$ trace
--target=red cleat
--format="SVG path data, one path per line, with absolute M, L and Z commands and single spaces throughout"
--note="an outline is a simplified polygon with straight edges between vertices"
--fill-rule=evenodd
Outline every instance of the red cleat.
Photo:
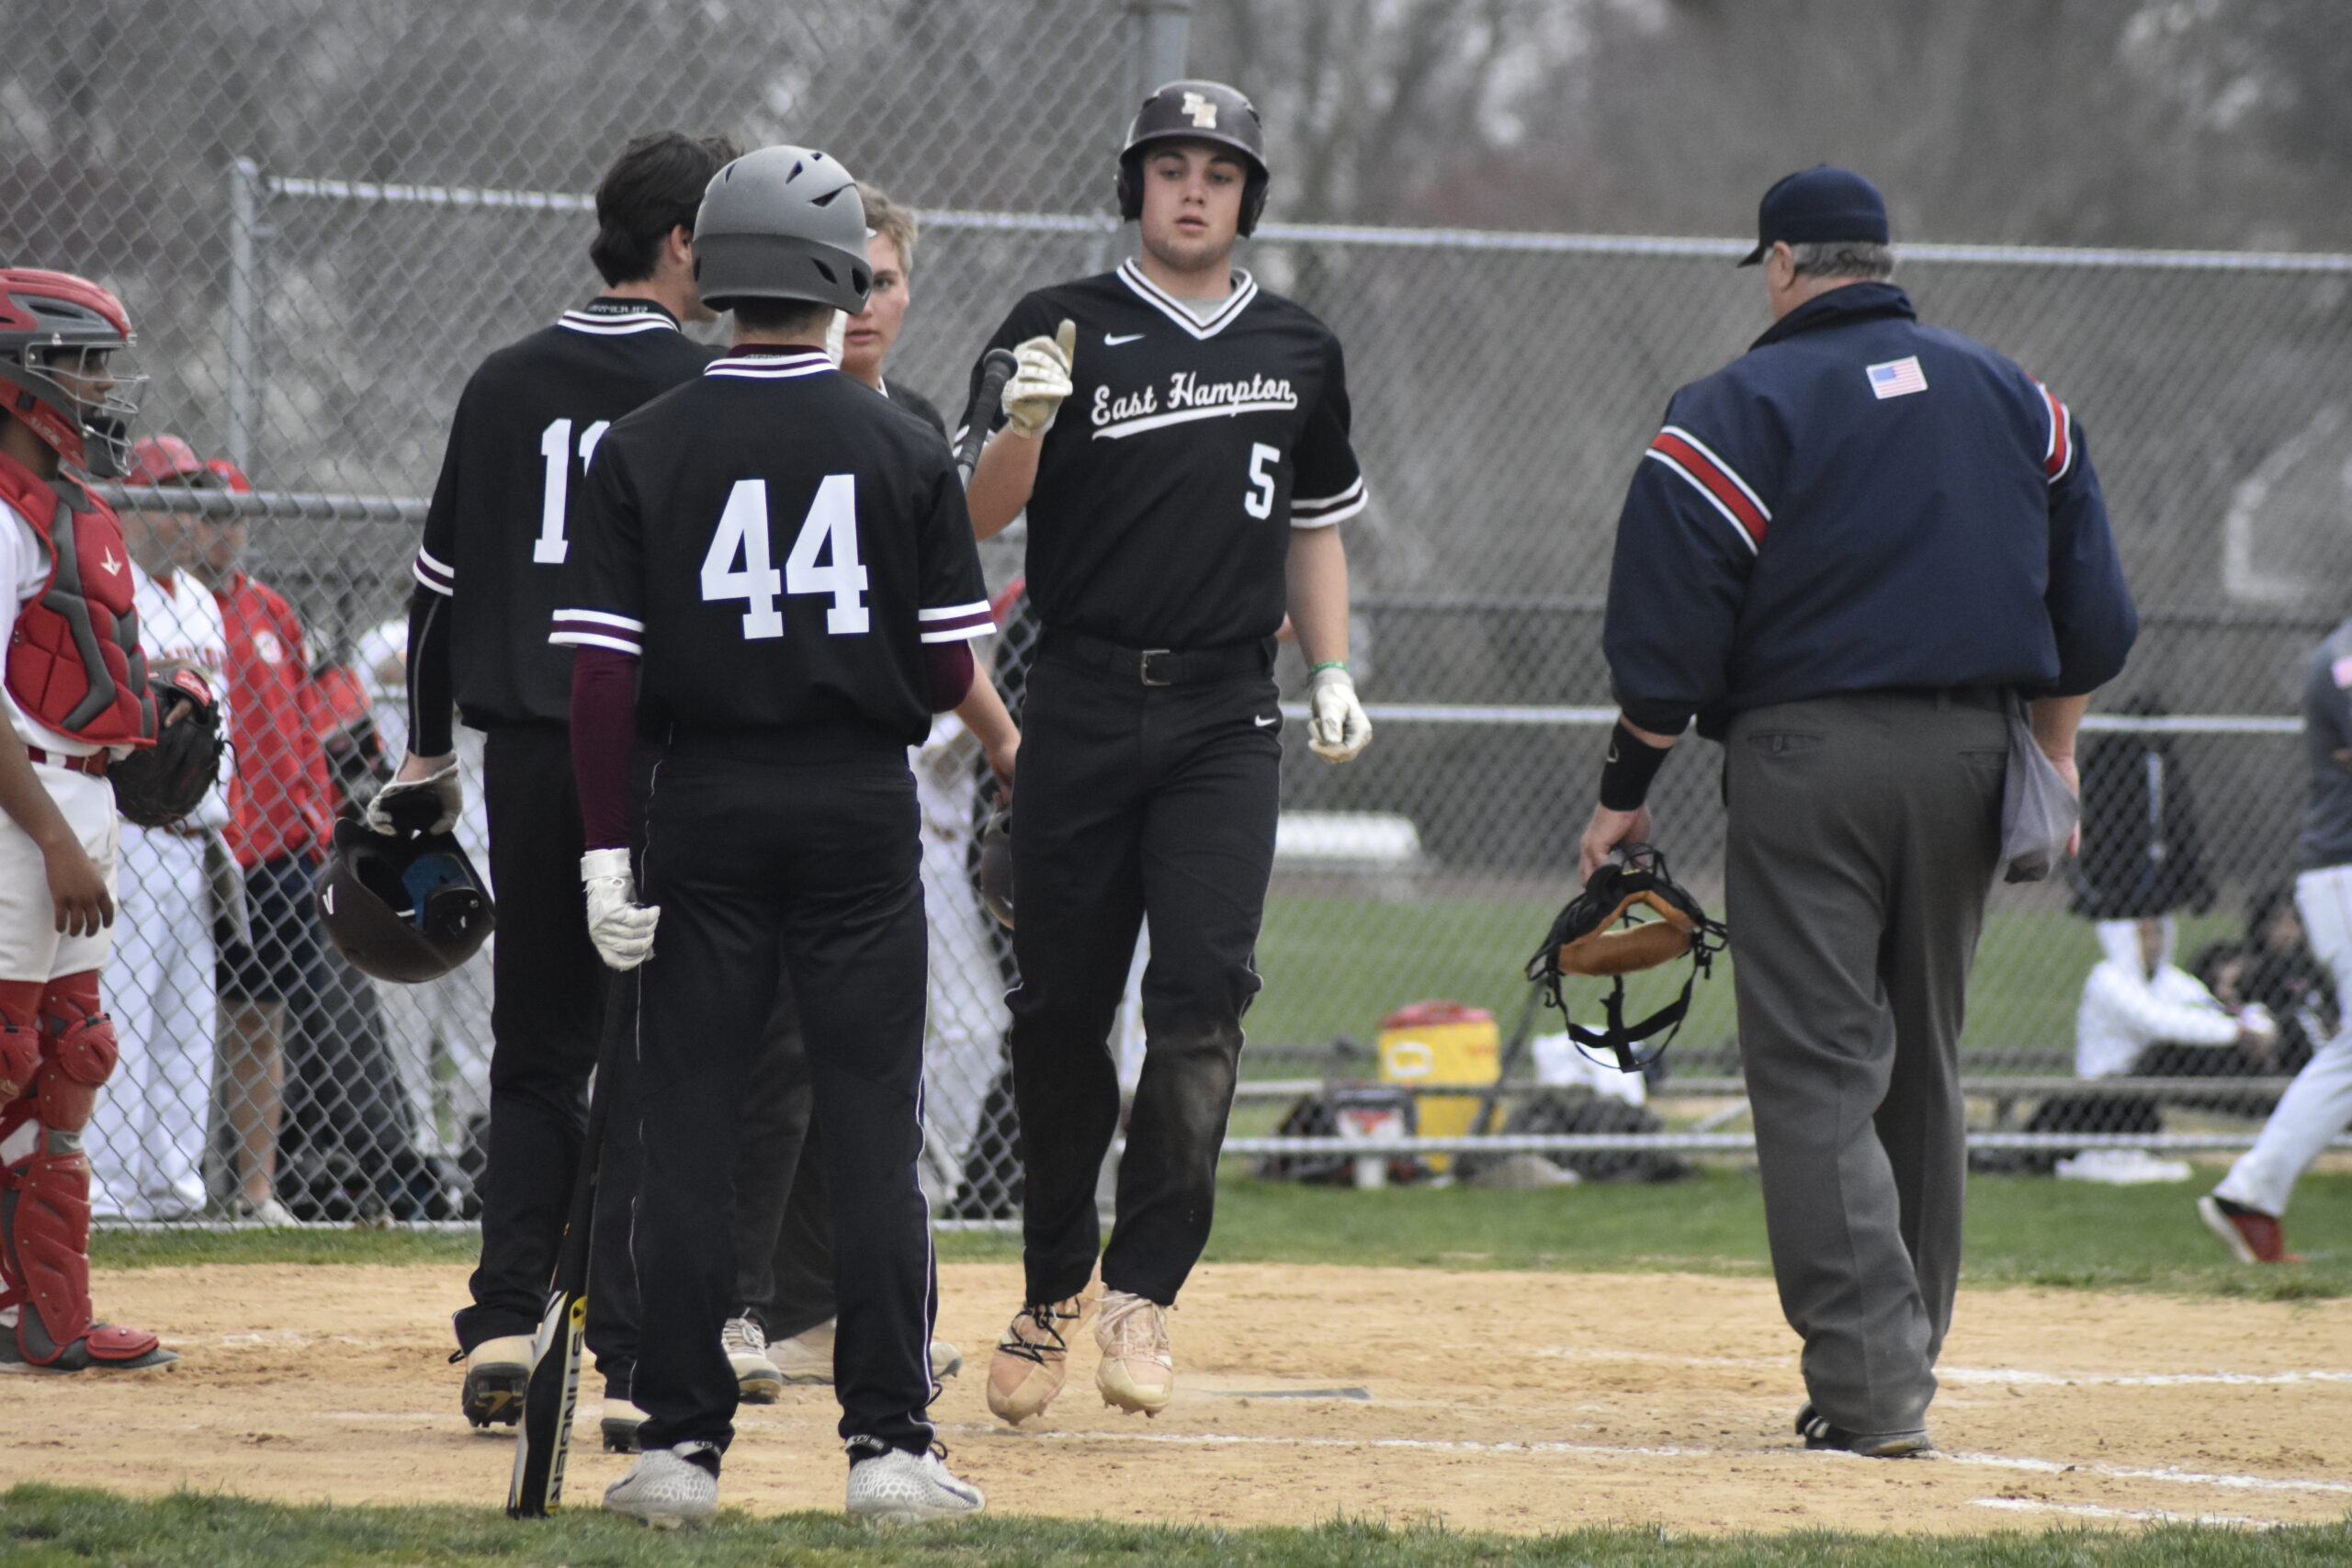
M 2247 1264 L 2281 1264 L 2302 1263 L 2304 1257 L 2285 1250 L 2280 1219 L 2211 1195 L 2198 1200 L 2198 1212 L 2208 1227 L 2238 1261 Z

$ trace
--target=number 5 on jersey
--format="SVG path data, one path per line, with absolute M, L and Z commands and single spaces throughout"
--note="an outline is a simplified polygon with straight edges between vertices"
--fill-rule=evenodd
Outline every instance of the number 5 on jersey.
M 776 602 L 783 595 L 829 594 L 832 601 L 827 612 L 828 635 L 858 635 L 869 631 L 870 615 L 863 601 L 869 577 L 860 559 L 856 536 L 855 478 L 848 473 L 825 476 L 801 524 L 780 575 L 772 565 L 767 480 L 740 479 L 731 488 L 700 570 L 701 595 L 706 602 L 742 599 L 747 605 L 741 626 L 747 641 L 781 638 L 786 624 Z

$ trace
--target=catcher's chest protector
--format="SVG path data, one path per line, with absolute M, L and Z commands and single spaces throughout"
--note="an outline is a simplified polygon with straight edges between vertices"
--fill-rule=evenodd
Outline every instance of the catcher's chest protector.
M 39 724 L 82 741 L 105 745 L 152 742 L 157 719 L 139 639 L 130 561 L 119 522 L 106 503 L 78 490 L 72 492 L 85 509 L 75 509 L 65 490 L 51 485 L 17 461 L 0 454 L 0 499 L 23 517 L 50 551 L 51 574 L 38 597 L 19 606 L 6 655 L 6 682 L 8 692 Z

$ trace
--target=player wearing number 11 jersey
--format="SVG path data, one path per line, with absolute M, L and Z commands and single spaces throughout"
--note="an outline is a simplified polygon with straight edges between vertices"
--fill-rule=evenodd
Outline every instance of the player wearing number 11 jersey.
M 474 1426 L 514 1422 L 579 1162 L 587 1082 L 595 1060 L 605 982 L 585 934 L 577 868 L 583 845 L 567 734 L 572 654 L 546 641 L 560 570 L 572 548 L 582 476 L 611 423 L 701 371 L 712 352 L 681 334 L 680 319 L 710 321 L 694 278 L 693 223 L 707 181 L 737 151 L 729 141 L 669 131 L 634 140 L 599 185 L 594 260 L 609 291 L 486 359 L 462 393 L 417 557 L 409 641 L 411 754 L 368 810 L 368 826 L 387 834 L 399 823 L 450 826 L 459 807 L 450 709 L 487 734 L 483 788 L 499 925 L 494 947 L 490 1138 L 481 1190 L 482 1249 L 469 1304 L 453 1323 L 467 1365 L 462 1406 Z M 627 1154 L 608 1158 L 595 1231 L 599 1243 L 586 1336 L 611 1395 L 625 1396 L 634 1346 L 626 1270 Z M 623 1142 L 629 1121 L 612 1119 Z

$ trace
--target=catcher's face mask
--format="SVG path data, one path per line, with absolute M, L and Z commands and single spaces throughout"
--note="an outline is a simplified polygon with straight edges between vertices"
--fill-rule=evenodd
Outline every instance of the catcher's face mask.
M 1670 878 L 1663 854 L 1645 844 L 1621 845 L 1621 861 L 1604 864 L 1555 919 L 1544 943 L 1526 966 L 1527 978 L 1544 987 L 1550 1005 L 1560 1009 L 1569 1034 L 1581 1048 L 1610 1051 L 1623 1072 L 1639 1071 L 1661 1056 L 1681 1026 L 1697 980 L 1711 972 L 1713 956 L 1726 946 L 1727 929 L 1709 917 L 1695 897 Z M 1676 999 L 1630 1025 L 1625 1021 L 1626 976 L 1687 957 L 1693 965 Z M 1562 995 L 1562 980 L 1573 976 L 1600 976 L 1611 982 L 1602 1004 L 1607 1027 L 1597 1030 L 1576 1023 Z M 1664 1030 L 1667 1037 L 1651 1049 L 1640 1050 L 1641 1043 Z

